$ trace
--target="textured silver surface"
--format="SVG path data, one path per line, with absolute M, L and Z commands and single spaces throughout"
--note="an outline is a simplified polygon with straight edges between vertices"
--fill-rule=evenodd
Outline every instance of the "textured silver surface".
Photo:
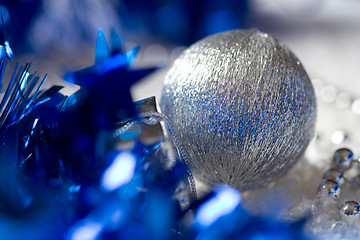
M 160 107 L 162 111 L 168 118 L 187 156 L 191 168 L 195 176 L 208 183 L 226 183 L 242 190 L 266 184 L 287 172 L 303 153 L 314 134 L 316 111 L 316 100 L 313 87 L 302 65 L 290 50 L 280 44 L 272 37 L 257 31 L 246 31 L 236 30 L 210 36 L 189 47 L 176 61 L 166 76 Z

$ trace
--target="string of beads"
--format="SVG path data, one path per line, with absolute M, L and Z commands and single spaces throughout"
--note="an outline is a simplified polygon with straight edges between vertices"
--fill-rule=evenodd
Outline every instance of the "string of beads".
M 355 159 L 353 152 L 349 149 L 345 148 L 341 148 L 336 150 L 334 154 L 331 168 L 327 170 L 323 176 L 323 180 L 318 189 L 320 194 L 326 194 L 330 197 L 337 201 L 342 193 L 342 190 L 346 187 L 351 187 L 360 188 L 360 163 L 359 159 Z M 338 207 L 341 213 L 349 216 L 353 216 L 359 214 L 360 210 L 360 204 L 356 201 L 350 200 L 345 202 Z

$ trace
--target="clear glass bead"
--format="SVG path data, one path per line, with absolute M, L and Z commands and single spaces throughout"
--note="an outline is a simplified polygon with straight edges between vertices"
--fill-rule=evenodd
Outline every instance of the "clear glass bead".
M 345 170 L 351 167 L 351 163 L 353 159 L 353 152 L 350 150 L 346 148 L 341 148 L 337 150 L 336 150 L 333 156 L 333 162 L 336 167 Z
M 327 180 L 323 180 L 323 181 L 319 187 L 319 192 L 324 192 L 331 196 L 335 198 L 339 197 L 340 193 L 340 188 L 337 182 L 330 179 L 325 179 Z
M 336 168 L 329 168 L 325 173 L 323 177 L 323 179 L 330 179 L 336 182 L 340 185 L 343 185 L 345 181 L 344 180 L 343 172 L 340 170 Z
M 358 202 L 354 201 L 347 201 L 342 205 L 340 209 L 341 213 L 348 215 L 356 215 L 358 214 L 360 210 L 360 206 Z

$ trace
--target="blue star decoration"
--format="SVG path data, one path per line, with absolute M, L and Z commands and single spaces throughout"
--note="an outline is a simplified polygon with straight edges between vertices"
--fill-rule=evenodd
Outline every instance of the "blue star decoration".
M 84 69 L 66 74 L 63 78 L 69 82 L 80 86 L 82 88 L 73 95 L 69 97 L 68 103 L 77 109 L 86 105 L 86 108 L 91 108 L 92 115 L 97 115 L 102 116 L 92 122 L 97 128 L 106 129 L 112 128 L 115 123 L 126 118 L 130 118 L 136 115 L 132 99 L 129 90 L 132 85 L 147 75 L 158 69 L 157 67 L 145 69 L 129 70 L 129 67 L 133 62 L 140 48 L 138 47 L 123 53 L 121 51 L 122 47 L 119 42 L 115 40 L 114 48 L 110 51 L 106 39 L 101 28 L 98 33 L 96 46 L 95 61 L 94 65 Z M 88 103 L 91 98 L 92 103 Z M 114 36 L 112 39 L 116 39 Z
M 145 76 L 155 71 L 157 67 L 145 69 L 130 70 L 129 67 L 133 62 L 139 50 L 139 47 L 135 48 L 123 53 L 118 41 L 113 36 L 114 42 L 111 52 L 101 28 L 98 33 L 96 46 L 95 61 L 94 65 L 84 69 L 66 74 L 64 80 L 81 86 L 81 89 L 68 98 L 66 109 L 63 113 L 61 126 L 64 128 L 60 130 L 61 134 L 59 138 L 65 150 L 63 151 L 64 157 L 71 162 L 73 171 L 77 171 L 84 180 L 95 181 L 101 173 L 101 168 L 94 168 L 99 171 L 94 173 L 91 177 L 85 172 L 94 167 L 94 163 L 99 165 L 106 164 L 102 161 L 113 147 L 112 142 L 112 133 L 116 123 L 125 119 L 136 117 L 136 112 L 130 92 L 130 87 L 135 83 Z

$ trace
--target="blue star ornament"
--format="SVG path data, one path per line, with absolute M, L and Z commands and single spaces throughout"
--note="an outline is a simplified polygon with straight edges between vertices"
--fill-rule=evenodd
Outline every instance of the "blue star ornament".
M 104 122 L 96 122 L 96 126 L 112 127 L 114 123 L 123 119 L 136 116 L 133 103 L 129 90 L 132 85 L 147 75 L 158 69 L 157 67 L 143 69 L 129 70 L 129 66 L 133 63 L 140 48 L 137 47 L 122 53 L 119 37 L 113 32 L 112 41 L 114 41 L 115 48 L 110 51 L 103 31 L 100 28 L 97 38 L 95 58 L 95 64 L 87 68 L 74 72 L 67 73 L 64 77 L 66 81 L 80 86 L 82 88 L 68 99 L 71 105 L 82 105 L 82 102 L 88 102 L 84 108 L 91 108 L 92 112 L 100 111 L 95 115 L 105 117 Z
M 137 114 L 130 92 L 130 87 L 142 78 L 157 69 L 156 67 L 144 69 L 130 70 L 129 67 L 133 62 L 139 50 L 138 47 L 125 52 L 120 51 L 121 45 L 117 43 L 115 48 L 110 50 L 103 32 L 100 28 L 98 34 L 96 48 L 95 61 L 94 65 L 78 71 L 68 73 L 63 77 L 67 81 L 79 85 L 80 89 L 68 98 L 66 107 L 60 125 L 61 129 L 59 138 L 63 147 L 63 158 L 72 163 L 72 169 L 79 174 L 81 178 L 90 183 L 96 182 L 104 169 L 108 163 L 101 160 L 105 159 L 108 153 L 113 147 L 114 142 L 112 136 L 116 123 L 129 118 L 136 118 Z M 86 173 L 90 170 L 95 174 L 90 175 Z

